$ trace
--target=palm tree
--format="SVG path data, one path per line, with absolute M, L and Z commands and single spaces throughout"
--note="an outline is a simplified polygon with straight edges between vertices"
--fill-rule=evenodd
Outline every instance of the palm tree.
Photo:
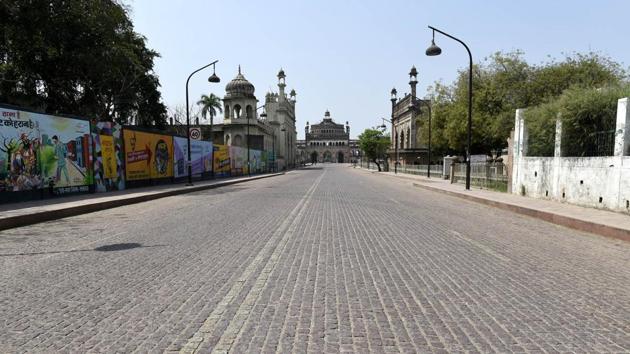
M 204 120 L 209 113 L 210 116 L 210 130 L 211 138 L 213 138 L 212 135 L 213 117 L 217 115 L 217 112 L 223 113 L 221 99 L 217 96 L 212 93 L 209 95 L 202 94 L 201 98 L 197 103 L 197 105 L 201 106 L 201 115 L 203 116 Z M 196 124 L 199 124 L 198 120 Z

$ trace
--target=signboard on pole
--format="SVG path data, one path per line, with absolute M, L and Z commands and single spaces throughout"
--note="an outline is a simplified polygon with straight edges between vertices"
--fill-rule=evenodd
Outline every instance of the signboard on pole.
M 201 135 L 201 129 L 197 127 L 193 127 L 189 128 L 189 135 L 191 140 L 202 140 Z

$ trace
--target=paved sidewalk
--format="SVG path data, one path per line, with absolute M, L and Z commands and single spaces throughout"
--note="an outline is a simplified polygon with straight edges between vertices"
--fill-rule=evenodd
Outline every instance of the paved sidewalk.
M 74 196 L 7 204 L 0 204 L 0 230 L 24 226 L 46 221 L 93 212 L 97 211 L 156 199 L 175 195 L 194 192 L 264 178 L 282 175 L 283 173 L 276 173 L 255 175 L 251 177 L 236 177 L 202 181 L 196 181 L 193 186 L 188 186 L 183 183 L 129 189 L 121 191 L 103 193 L 85 194 Z
M 438 178 L 428 178 L 424 176 L 387 172 L 378 172 L 362 168 L 361 171 L 402 179 L 409 180 L 414 186 L 459 197 L 519 213 L 578 230 L 615 238 L 630 241 L 630 216 L 620 213 L 553 201 L 533 198 L 471 187 L 471 191 L 466 191 L 463 184 L 451 184 L 449 180 Z

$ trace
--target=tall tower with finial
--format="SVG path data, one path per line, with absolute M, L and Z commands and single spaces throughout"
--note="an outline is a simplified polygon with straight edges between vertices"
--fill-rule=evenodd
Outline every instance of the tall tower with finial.
M 286 100 L 286 96 L 284 91 L 286 86 L 285 80 L 286 76 L 284 70 L 281 68 L 277 76 L 278 78 L 279 96 L 279 100 Z
M 416 87 L 418 83 L 417 76 L 418 73 L 416 68 L 414 67 L 416 66 L 412 66 L 412 67 L 409 74 L 410 78 L 410 82 L 409 83 L 411 87 L 411 91 L 412 99 L 414 99 L 417 97 L 416 94 Z

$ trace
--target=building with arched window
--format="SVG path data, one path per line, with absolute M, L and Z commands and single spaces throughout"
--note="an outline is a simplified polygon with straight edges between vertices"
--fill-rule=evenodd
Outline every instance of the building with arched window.
M 224 118 L 222 123 L 214 124 L 210 131 L 210 127 L 205 125 L 202 128 L 204 138 L 210 138 L 214 143 L 253 149 L 258 150 L 264 150 L 275 153 L 276 169 L 281 170 L 295 166 L 295 155 L 297 138 L 295 124 L 296 91 L 292 89 L 288 97 L 285 93 L 285 74 L 282 69 L 278 74 L 279 93 L 270 92 L 266 94 L 265 104 L 258 106 L 254 85 L 246 79 L 239 65 L 237 75 L 225 87 L 226 92 L 223 101 L 223 110 Z
M 397 93 L 395 87 L 392 91 L 392 96 L 391 145 L 388 154 L 391 161 L 398 161 L 398 165 L 409 165 L 426 164 L 428 161 L 428 152 L 427 145 L 421 139 L 420 129 L 421 125 L 421 119 L 426 119 L 426 106 L 431 103 L 426 100 L 417 99 L 416 95 L 417 75 L 418 73 L 414 65 L 409 73 L 410 81 L 411 94 L 406 94 L 401 98 L 394 97 Z
M 308 121 L 305 128 L 305 140 L 298 143 L 301 153 L 303 162 L 320 162 L 349 163 L 356 159 L 358 152 L 356 148 L 356 141 L 350 139 L 350 128 L 347 121 L 346 125 L 335 123 L 332 119 L 329 111 L 326 111 L 323 119 L 320 123 L 311 125 L 310 127 Z

